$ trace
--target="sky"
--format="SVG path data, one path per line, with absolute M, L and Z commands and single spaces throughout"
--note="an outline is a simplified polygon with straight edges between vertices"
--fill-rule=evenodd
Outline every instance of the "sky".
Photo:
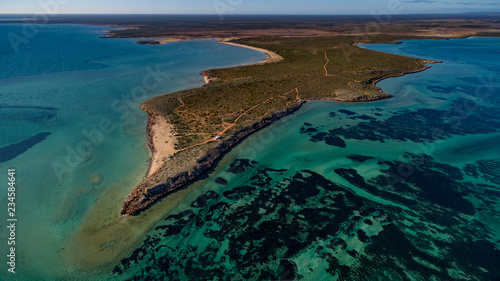
M 17 13 L 29 14 L 40 13 L 47 13 L 56 14 L 60 13 L 73 14 L 210 14 L 330 14 L 369 14 L 378 13 L 389 14 L 412 13 L 444 13 L 467 12 L 500 12 L 500 0 L 460 0 L 456 1 L 450 0 L 20 0 L 16 1 L 10 0 L 0 0 L 0 14 Z

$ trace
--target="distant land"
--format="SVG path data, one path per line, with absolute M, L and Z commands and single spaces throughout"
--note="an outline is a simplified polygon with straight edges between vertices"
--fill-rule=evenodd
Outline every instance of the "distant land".
M 155 37 L 210 38 L 222 38 L 256 36 L 323 36 L 348 35 L 390 34 L 445 37 L 488 36 L 500 37 L 500 13 L 486 13 L 430 14 L 346 15 L 225 15 L 171 15 L 119 15 L 115 14 L 75 15 L 68 14 L 50 15 L 46 18 L 48 24 L 86 24 L 107 25 L 125 27 L 135 27 L 112 32 L 112 37 L 150 38 Z M 36 17 L 31 14 L 0 14 L 3 23 L 40 22 L 32 20 Z
M 144 102 L 141 106 L 150 116 L 148 124 L 149 144 L 154 154 L 147 178 L 135 188 L 123 204 L 121 215 L 135 215 L 163 197 L 194 180 L 213 165 L 219 157 L 248 135 L 270 124 L 274 121 L 296 110 L 307 100 L 328 99 L 349 102 L 361 102 L 389 98 L 391 93 L 384 93 L 374 84 L 383 79 L 425 70 L 432 61 L 377 52 L 357 47 L 358 43 L 396 43 L 400 40 L 411 39 L 436 39 L 463 38 L 472 36 L 487 37 L 500 37 L 500 13 L 472 13 L 467 14 L 430 14 L 426 15 L 352 16 L 225 16 L 223 21 L 216 15 L 60 15 L 48 19 L 51 24 L 71 23 L 121 26 L 127 28 L 109 31 L 106 37 L 117 38 L 138 38 L 138 44 L 157 44 L 175 41 L 217 38 L 221 42 L 262 50 L 270 56 L 266 63 L 205 71 L 203 75 L 207 84 L 201 88 L 186 90 L 157 97 Z
M 151 16 L 150 20 L 156 22 L 111 32 L 108 37 L 152 38 L 150 44 L 156 44 L 174 41 L 216 38 L 222 42 L 258 49 L 268 54 L 267 63 L 207 71 L 203 73 L 207 85 L 201 88 L 182 91 L 150 99 L 140 106 L 151 116 L 148 127 L 150 146 L 153 152 L 153 160 L 147 177 L 130 195 L 122 206 L 122 215 L 135 215 L 158 200 L 195 179 L 212 166 L 218 158 L 245 137 L 297 109 L 307 100 L 328 99 L 349 102 L 371 101 L 390 97 L 389 93 L 382 93 L 375 83 L 383 79 L 421 71 L 429 67 L 425 64 L 436 62 L 376 52 L 356 47 L 357 43 L 394 43 L 406 39 L 428 39 L 461 38 L 472 36 L 500 36 L 500 14 L 463 14 L 459 15 L 415 15 L 393 16 L 385 22 L 372 16 L 230 16 L 223 21 L 209 16 L 200 16 L 185 22 L 185 16 L 175 16 L 163 22 L 160 17 Z M 170 146 L 161 155 L 159 147 Z M 149 43 L 141 39 L 142 44 Z

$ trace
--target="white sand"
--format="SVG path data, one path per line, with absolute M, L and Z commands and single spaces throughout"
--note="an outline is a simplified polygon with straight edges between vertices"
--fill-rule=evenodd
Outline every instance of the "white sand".
M 224 40 L 218 40 L 218 42 L 231 45 L 242 47 L 259 51 L 264 53 L 267 54 L 268 58 L 262 62 L 256 64 L 259 64 L 270 63 L 277 62 L 283 60 L 283 57 L 273 52 L 262 48 L 254 47 L 246 45 L 229 42 L 228 42 Z
M 173 155 L 176 151 L 174 147 L 176 137 L 172 136 L 172 125 L 168 123 L 164 117 L 157 115 L 151 116 L 149 132 L 150 144 L 152 152 L 152 156 L 149 170 L 147 175 L 148 177 L 155 173 L 162 165 L 167 159 L 169 154 Z

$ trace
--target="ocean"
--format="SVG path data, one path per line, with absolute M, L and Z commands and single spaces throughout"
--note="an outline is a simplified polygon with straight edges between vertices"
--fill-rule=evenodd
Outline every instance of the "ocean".
M 4 268 L 0 272 L 0 280 L 46 280 L 82 278 L 88 280 L 87 268 L 100 268 L 101 260 L 89 266 L 81 260 L 74 262 L 64 250 L 71 251 L 71 258 L 82 250 L 71 250 L 72 241 L 85 229 L 93 228 L 91 236 L 111 223 L 121 221 L 119 211 L 125 198 L 145 176 L 149 165 L 149 150 L 146 143 L 146 130 L 147 114 L 140 109 L 139 104 L 148 98 L 184 89 L 202 86 L 205 81 L 200 74 L 203 70 L 260 62 L 266 55 L 256 51 L 217 43 L 213 40 L 177 42 L 157 46 L 136 44 L 137 39 L 116 39 L 98 38 L 112 27 L 76 25 L 38 25 L 29 37 L 24 37 L 22 25 L 2 24 L 0 31 L 0 81 L 0 170 L 4 175 L 4 192 L 0 192 L 0 202 L 5 209 L 1 217 L 5 224 L 0 231 L 2 264 Z M 7 228 L 7 169 L 16 169 L 16 253 L 16 275 L 8 273 L 6 264 L 9 247 L 6 240 L 10 234 Z M 136 240 L 148 228 L 135 223 L 141 230 L 132 231 L 133 227 L 127 228 Z M 118 241 L 112 248 L 128 249 L 129 244 Z M 16 44 L 11 45 L 10 38 L 16 38 Z
M 220 44 L 210 40 L 172 43 L 160 46 L 138 45 L 131 39 L 100 39 L 106 26 L 51 25 L 41 27 L 37 35 L 15 52 L 8 42 L 0 42 L 0 93 L 1 171 L 16 168 L 17 272 L 14 279 L 5 269 L 0 276 L 9 280 L 252 280 L 492 280 L 500 278 L 500 116 L 500 65 L 499 38 L 404 41 L 400 44 L 363 45 L 372 50 L 443 61 L 422 72 L 380 81 L 377 85 L 394 98 L 366 103 L 345 103 L 329 101 L 311 101 L 294 113 L 251 135 L 220 159 L 216 165 L 195 182 L 167 197 L 137 217 L 119 218 L 120 203 L 144 177 L 148 167 L 148 153 L 145 136 L 146 114 L 140 110 L 139 103 L 155 95 L 203 85 L 200 72 L 206 69 L 253 63 L 264 59 L 265 55 L 251 50 Z M 0 25 L 0 36 L 20 31 L 20 25 Z M 3 256 L 8 255 L 5 226 L 1 231 Z M 0 201 L 7 207 L 7 192 L 0 193 Z
M 444 61 L 423 72 L 384 80 L 378 83 L 382 90 L 393 95 L 391 99 L 362 103 L 345 103 L 329 101 L 312 101 L 293 114 L 252 135 L 233 149 L 202 179 L 182 190 L 182 199 L 168 199 L 177 204 L 113 270 L 115 278 L 146 280 L 153 278 L 169 280 L 469 280 L 498 280 L 500 276 L 500 113 L 500 55 L 498 38 L 468 38 L 470 39 L 404 41 L 400 44 L 363 45 L 364 48 L 410 56 Z

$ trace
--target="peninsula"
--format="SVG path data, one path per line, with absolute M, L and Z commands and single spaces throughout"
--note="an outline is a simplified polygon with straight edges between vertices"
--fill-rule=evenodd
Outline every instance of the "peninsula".
M 202 87 L 163 95 L 144 102 L 141 106 L 150 116 L 148 124 L 148 141 L 153 154 L 147 177 L 133 190 L 122 205 L 121 215 L 135 215 L 161 198 L 192 181 L 211 167 L 220 156 L 249 134 L 296 110 L 307 100 L 325 99 L 349 102 L 361 102 L 389 98 L 391 93 L 384 93 L 374 84 L 383 79 L 425 70 L 432 61 L 377 52 L 357 47 L 357 43 L 394 43 L 406 39 L 438 39 L 461 38 L 472 36 L 491 37 L 500 37 L 499 14 L 472 13 L 466 14 L 432 15 L 389 15 L 384 18 L 368 16 L 226 16 L 224 20 L 211 16 L 194 16 L 158 15 L 140 19 L 124 16 L 105 19 L 95 19 L 95 23 L 122 26 L 126 22 L 128 28 L 109 31 L 106 38 L 138 38 L 140 44 L 155 44 L 185 40 L 211 39 L 218 38 L 219 42 L 251 48 L 265 52 L 268 56 L 267 60 L 256 65 L 207 70 L 202 73 L 207 84 Z M 63 23 L 66 19 L 54 18 L 51 23 Z
M 360 42 L 353 36 L 287 38 L 265 37 L 253 37 L 225 41 L 230 44 L 248 47 L 266 52 L 269 56 L 267 63 L 204 71 L 206 85 L 200 88 L 186 90 L 157 97 L 144 102 L 141 106 L 150 116 L 148 128 L 150 146 L 153 152 L 153 157 L 147 178 L 134 189 L 122 206 L 122 215 L 134 215 L 146 208 L 162 197 L 188 183 L 210 168 L 220 156 L 245 137 L 278 119 L 296 110 L 307 100 L 326 99 L 349 102 L 371 101 L 391 97 L 389 93 L 384 93 L 374 84 L 382 79 L 425 70 L 432 61 L 377 52 L 357 47 L 355 43 L 394 42 L 402 37 L 380 35 Z

